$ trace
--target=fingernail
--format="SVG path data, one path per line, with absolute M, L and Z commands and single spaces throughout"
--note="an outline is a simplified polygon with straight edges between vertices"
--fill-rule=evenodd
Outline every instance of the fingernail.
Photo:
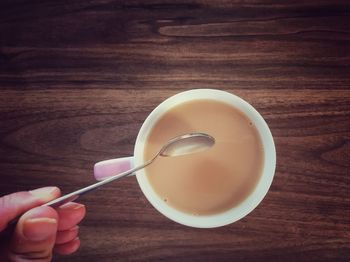
M 73 227 L 70 229 L 70 231 L 79 230 L 79 226 L 77 225 Z
M 73 227 L 67 230 L 67 231 L 72 232 L 73 232 L 73 231 L 78 233 L 79 231 L 79 226 L 77 225 Z
M 34 218 L 32 219 L 28 219 L 24 221 L 22 230 L 24 237 L 30 240 L 35 241 L 41 241 L 47 239 L 51 236 L 55 234 L 57 230 L 57 222 L 55 219 L 49 218 Z
M 48 201 L 52 200 L 52 196 L 59 190 L 57 187 L 44 187 L 42 188 L 41 188 L 30 191 L 29 192 L 36 197 L 44 201 Z
M 84 208 L 85 206 L 85 205 L 73 202 L 68 202 L 70 203 L 65 204 L 59 208 L 61 209 L 78 210 L 76 209 Z

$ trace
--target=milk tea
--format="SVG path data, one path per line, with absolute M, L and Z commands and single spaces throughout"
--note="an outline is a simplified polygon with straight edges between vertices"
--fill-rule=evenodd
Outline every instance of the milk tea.
M 232 106 L 222 102 L 201 99 L 187 102 L 176 106 L 164 113 L 154 126 L 146 140 L 144 155 L 145 159 L 151 159 L 168 140 L 181 134 L 197 132 L 207 133 L 215 138 L 215 146 L 205 151 L 193 154 L 173 157 L 160 157 L 151 165 L 146 168 L 146 175 L 155 192 L 169 205 L 183 212 L 195 215 L 207 215 L 221 213 L 238 205 L 250 195 L 261 176 L 264 157 L 261 139 L 255 126 L 242 112 Z

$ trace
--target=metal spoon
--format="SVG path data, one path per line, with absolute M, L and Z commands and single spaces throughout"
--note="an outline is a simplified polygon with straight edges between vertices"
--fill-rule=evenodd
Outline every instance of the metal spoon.
M 166 157 L 170 157 L 183 155 L 190 154 L 202 151 L 207 149 L 211 147 L 215 144 L 215 139 L 211 136 L 207 134 L 201 133 L 191 133 L 176 137 L 168 141 L 152 159 L 141 165 L 119 174 L 117 174 L 106 179 L 58 198 L 43 205 L 45 206 L 58 207 L 68 202 L 76 200 L 80 196 L 111 182 L 131 174 L 151 164 L 156 160 L 158 156 Z
M 190 133 L 183 135 L 179 136 L 172 139 L 167 142 L 154 157 L 142 165 L 129 170 L 119 174 L 117 174 L 106 179 L 58 198 L 43 205 L 44 206 L 50 206 L 56 208 L 68 202 L 76 200 L 80 196 L 111 182 L 131 174 L 151 164 L 156 160 L 158 156 L 166 157 L 170 157 L 183 155 L 190 154 L 202 151 L 207 149 L 211 147 L 215 144 L 215 139 L 211 136 L 207 134 L 201 133 Z M 10 221 L 7 227 L 4 231 L 0 232 L 0 236 L 9 236 L 11 235 L 18 220 L 19 220 L 20 215 L 11 221 Z

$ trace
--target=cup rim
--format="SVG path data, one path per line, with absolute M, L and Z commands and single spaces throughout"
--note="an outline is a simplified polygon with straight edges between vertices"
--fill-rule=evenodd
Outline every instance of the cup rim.
M 134 155 L 135 167 L 144 163 L 144 144 L 153 126 L 162 115 L 173 107 L 182 103 L 198 99 L 206 99 L 224 102 L 241 111 L 254 123 L 258 131 L 263 146 L 264 158 L 262 172 L 261 176 L 254 189 L 246 199 L 236 206 L 228 210 L 221 213 L 209 215 L 197 216 L 182 212 L 166 204 L 157 194 L 151 186 L 144 170 L 140 170 L 136 172 L 137 181 L 144 195 L 153 206 L 157 210 L 165 216 L 176 222 L 187 226 L 199 228 L 211 228 L 218 227 L 233 223 L 246 216 L 256 208 L 266 195 L 272 183 L 276 166 L 276 152 L 272 134 L 266 122 L 257 110 L 251 105 L 240 97 L 228 92 L 216 89 L 193 89 L 176 94 L 168 98 L 158 105 L 147 117 L 140 129 L 136 141 L 134 151 Z

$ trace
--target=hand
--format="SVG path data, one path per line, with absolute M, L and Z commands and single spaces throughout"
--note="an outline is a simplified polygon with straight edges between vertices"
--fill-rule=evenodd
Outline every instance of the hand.
M 0 257 L 5 258 L 9 261 L 51 261 L 52 257 L 52 250 L 59 254 L 70 254 L 76 251 L 80 247 L 80 242 L 78 236 L 78 228 L 77 224 L 82 220 L 85 215 L 85 206 L 80 204 L 71 202 L 64 205 L 55 210 L 50 207 L 41 205 L 54 199 L 60 196 L 60 190 L 56 187 L 46 187 L 27 192 L 19 192 L 4 196 L 0 198 Z M 9 222 L 20 214 L 24 214 L 20 218 L 15 228 L 11 234 L 7 236 L 2 236 L 1 231 L 5 230 Z

